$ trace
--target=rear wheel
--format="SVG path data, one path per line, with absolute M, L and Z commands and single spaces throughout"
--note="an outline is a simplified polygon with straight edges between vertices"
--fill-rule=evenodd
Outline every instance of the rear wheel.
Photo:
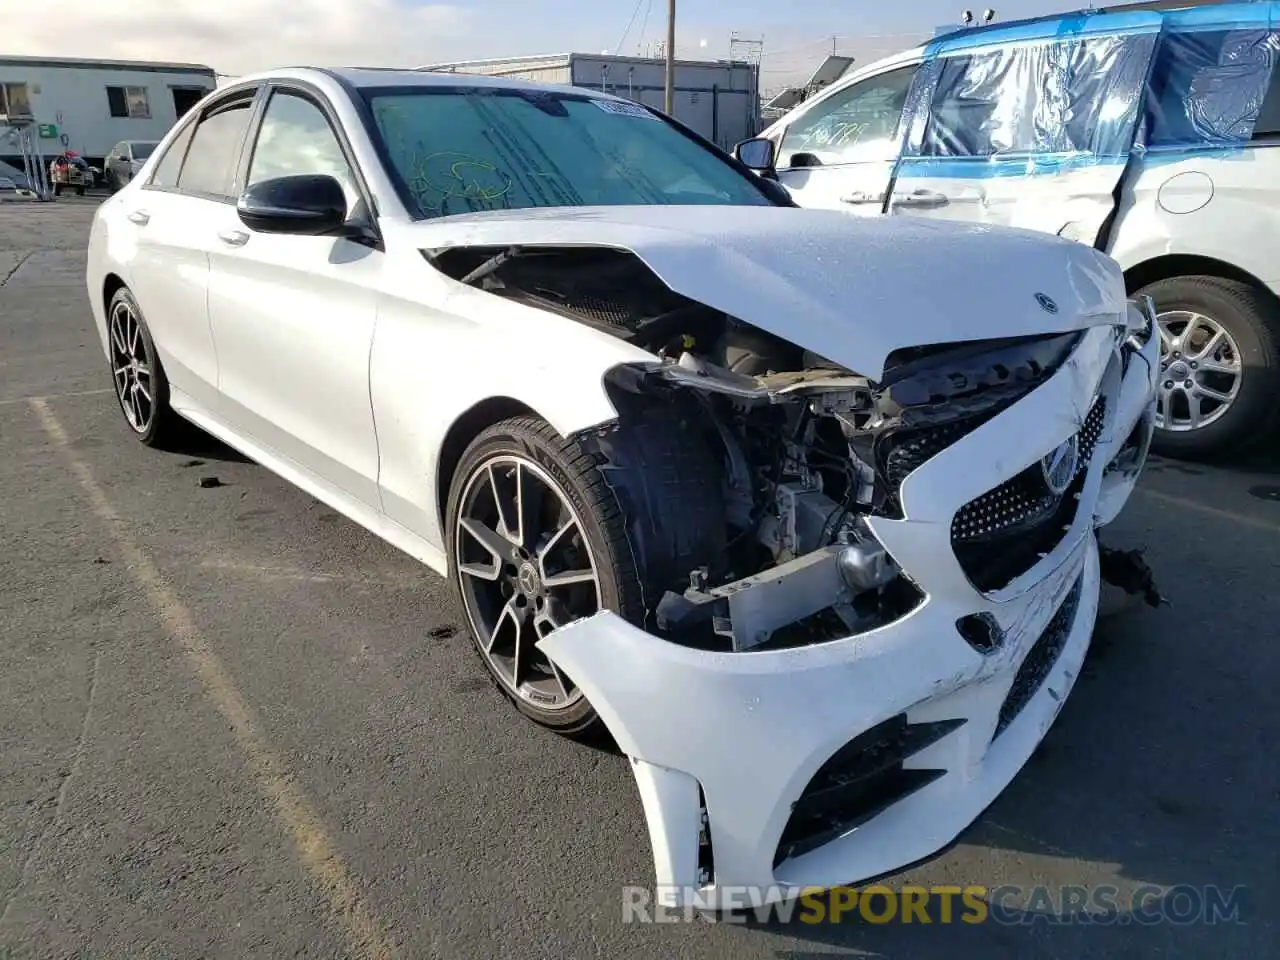
M 1280 306 L 1269 292 L 1244 283 L 1213 277 L 1177 277 L 1154 283 L 1138 292 L 1154 299 L 1160 336 L 1160 373 L 1154 452 L 1169 456 L 1194 459 L 1241 451 L 1271 435 L 1280 419 Z
M 173 411 L 169 404 L 169 385 L 150 333 L 135 299 L 127 288 L 121 288 L 112 297 L 107 310 L 108 343 L 111 371 L 117 398 L 128 425 L 141 442 L 149 446 L 162 446 L 179 437 L 186 428 L 186 422 Z
M 693 428 L 674 420 L 617 431 L 613 440 L 616 456 L 607 483 L 597 453 L 577 439 L 566 439 L 540 419 L 520 416 L 485 429 L 465 451 L 453 476 L 446 512 L 449 573 L 483 663 L 499 688 L 526 718 L 572 737 L 595 735 L 600 719 L 577 685 L 542 653 L 538 643 L 554 630 L 605 609 L 636 625 L 645 624 L 647 593 L 659 591 L 674 569 L 691 570 L 704 550 L 713 559 L 723 547 L 723 523 L 718 502 L 706 493 L 718 488 L 717 465 L 688 433 Z M 649 482 L 635 482 L 626 451 L 638 451 Z M 647 530 L 646 542 L 636 545 L 633 529 Z

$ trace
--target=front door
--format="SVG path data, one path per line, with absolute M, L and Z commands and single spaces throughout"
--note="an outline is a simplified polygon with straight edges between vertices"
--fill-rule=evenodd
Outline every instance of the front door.
M 886 194 L 898 156 L 899 130 L 906 100 L 917 67 L 913 64 L 895 68 L 835 89 L 803 109 L 782 133 L 778 151 L 778 178 L 800 206 L 839 210 L 868 217 L 883 212 Z
M 934 43 L 928 50 L 922 77 L 924 94 L 895 173 L 888 208 L 892 214 L 926 216 L 1014 226 L 1062 235 L 1093 245 L 1115 209 L 1117 186 L 1125 173 L 1141 114 L 1142 97 L 1161 23 L 1159 13 L 1139 13 L 1068 16 L 1012 31 L 992 30 L 955 34 Z
M 376 288 L 385 254 L 348 239 L 255 233 L 240 221 L 233 205 L 223 209 L 210 254 L 209 313 L 219 358 L 219 385 L 224 416 L 240 430 L 326 484 L 372 507 L 378 507 L 378 453 L 369 392 L 368 368 L 377 306 Z M 277 87 L 270 95 L 247 169 L 246 186 L 289 174 L 330 174 L 347 187 L 352 212 L 362 205 L 351 170 L 335 133 L 319 103 L 303 92 Z

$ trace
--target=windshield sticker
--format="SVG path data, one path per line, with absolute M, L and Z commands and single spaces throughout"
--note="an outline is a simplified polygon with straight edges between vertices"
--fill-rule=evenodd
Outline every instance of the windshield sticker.
M 609 101 L 594 99 L 592 101 L 599 109 L 612 114 L 650 120 L 658 120 L 659 118 L 637 104 L 617 101 Z

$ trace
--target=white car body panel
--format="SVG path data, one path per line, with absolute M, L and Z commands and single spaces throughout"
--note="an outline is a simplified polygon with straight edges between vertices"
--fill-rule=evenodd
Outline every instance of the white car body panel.
M 86 282 L 99 336 L 107 349 L 104 287 L 114 276 L 134 289 L 171 379 L 171 402 L 186 418 L 437 571 L 446 572 L 437 488 L 441 449 L 451 427 L 479 404 L 516 402 L 567 436 L 616 418 L 602 378 L 619 364 L 656 362 L 654 355 L 585 325 L 466 286 L 433 269 L 421 251 L 459 245 L 596 245 L 631 250 L 675 290 L 876 379 L 893 351 L 907 346 L 1085 330 L 1060 370 L 990 422 L 917 468 L 902 485 L 903 520 L 870 520 L 873 532 L 927 594 L 925 603 L 889 626 L 828 643 L 773 652 L 711 654 L 661 640 L 606 612 L 574 623 L 543 639 L 545 653 L 574 677 L 634 765 L 653 841 L 657 878 L 696 898 L 741 884 L 834 885 L 886 872 L 937 850 L 973 820 L 1022 766 L 1060 709 L 1087 650 L 1098 600 L 1099 571 L 1094 529 L 1114 518 L 1129 497 L 1141 466 L 1107 469 L 1123 443 L 1151 422 L 1156 340 L 1122 358 L 1121 338 L 1137 326 L 1116 263 L 1071 241 L 1000 228 L 902 219 L 856 221 L 834 213 L 773 208 L 605 208 L 466 215 L 412 223 L 342 87 L 327 74 L 289 69 L 269 76 L 305 80 L 328 96 L 375 201 L 384 251 L 337 239 L 251 234 L 240 244 L 234 207 L 143 189 L 145 174 L 100 206 L 90 236 Z M 1003 590 L 983 595 L 966 580 L 947 539 L 958 507 L 1034 464 L 1079 432 L 1099 395 L 1107 397 L 1106 416 L 1070 534 L 1046 558 Z M 912 723 L 944 718 L 967 722 L 911 761 L 944 768 L 946 775 L 851 833 L 773 870 L 771 859 L 793 799 L 830 753 L 868 727 L 905 711 Z M 993 747 L 990 733 L 1023 659 L 1071 586 L 1080 582 L 1080 599 L 1049 677 Z M 995 616 L 1008 642 L 983 657 L 958 638 L 956 619 L 981 612 Z M 702 888 L 696 874 L 700 787 L 705 795 L 717 865 L 714 882 Z M 143 207 L 152 219 L 144 226 L 128 218 Z M 993 283 L 993 263 L 1009 278 Z M 414 82 L 457 82 L 425 75 Z
M 974 447 L 959 443 L 917 470 L 904 484 L 905 521 L 873 519 L 874 532 L 929 597 L 924 605 L 890 627 L 816 646 L 772 652 L 708 653 L 668 644 L 606 612 L 566 627 L 543 640 L 545 651 L 585 689 L 624 751 L 636 763 L 662 887 L 672 905 L 743 906 L 724 900 L 752 886 L 779 898 L 891 872 L 948 844 L 995 798 L 1035 749 L 1064 703 L 1087 652 L 1098 604 L 1099 574 L 1094 528 L 1130 496 L 1138 476 L 1105 469 L 1130 431 L 1149 415 L 1159 346 L 1151 340 L 1122 378 L 1107 330 L 1090 332 L 1074 360 L 1028 398 L 973 433 Z M 1080 428 L 1084 411 L 1099 390 L 1113 405 L 1081 501 L 1085 508 L 1060 546 L 1010 589 L 984 596 L 966 581 L 949 546 L 950 521 L 961 505 L 1037 460 Z M 829 756 L 856 735 L 905 710 L 911 724 L 964 717 L 967 723 L 907 761 L 914 766 L 946 768 L 947 774 L 837 841 L 774 868 L 770 861 L 799 792 Z M 1044 684 L 993 745 L 997 715 L 1026 654 L 1078 580 L 1081 598 L 1059 658 Z M 958 618 L 977 611 L 991 613 L 1007 633 L 1006 646 L 987 657 L 950 640 Z M 697 809 L 689 809 L 690 787 L 703 790 L 715 859 L 715 883 L 702 885 L 696 877 Z M 750 744 L 750 762 L 744 762 L 743 744 Z
M 725 207 L 709 217 L 700 207 L 647 207 L 528 211 L 519 216 L 477 214 L 447 218 L 417 227 L 413 237 L 425 249 L 465 243 L 484 246 L 597 245 L 631 250 L 675 291 L 783 337 L 876 381 L 882 376 L 886 358 L 896 350 L 922 344 L 1029 335 L 1040 332 L 1079 329 L 1124 311 L 1115 298 L 1122 276 L 1113 261 L 1095 251 L 1067 241 L 975 225 L 906 220 L 888 229 L 883 222 L 852 220 L 827 211 L 768 208 Z M 1017 264 L 1017 283 L 997 284 L 973 259 L 974 244 L 981 244 L 991 263 Z M 1036 305 L 1035 294 L 1044 293 L 1064 307 L 1051 317 Z M 901 322 L 881 323 L 890 306 Z

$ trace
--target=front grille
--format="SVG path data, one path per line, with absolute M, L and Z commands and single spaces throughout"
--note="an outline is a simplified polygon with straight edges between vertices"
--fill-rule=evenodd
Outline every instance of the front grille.
M 1063 494 L 1055 495 L 1047 485 L 1039 461 L 1004 483 L 969 502 L 958 511 L 952 523 L 951 542 L 959 563 L 974 586 L 983 591 L 997 590 L 1027 571 L 1058 545 L 1073 522 L 1092 457 L 1105 422 L 1106 400 L 1101 396 L 1094 405 L 1077 436 L 1079 456 L 1076 475 Z
M 1069 636 L 1082 595 L 1083 581 L 1082 575 L 1076 582 L 1041 635 L 1026 656 L 1001 707 L 994 738 L 999 736 L 1018 715 L 1039 689 L 1057 662 Z
M 904 768 L 903 762 L 964 723 L 962 719 L 908 725 L 905 714 L 900 714 L 872 728 L 845 744 L 820 768 L 796 801 L 777 848 L 774 860 L 775 867 L 785 860 L 803 855 L 846 834 L 944 774 L 945 770 Z

